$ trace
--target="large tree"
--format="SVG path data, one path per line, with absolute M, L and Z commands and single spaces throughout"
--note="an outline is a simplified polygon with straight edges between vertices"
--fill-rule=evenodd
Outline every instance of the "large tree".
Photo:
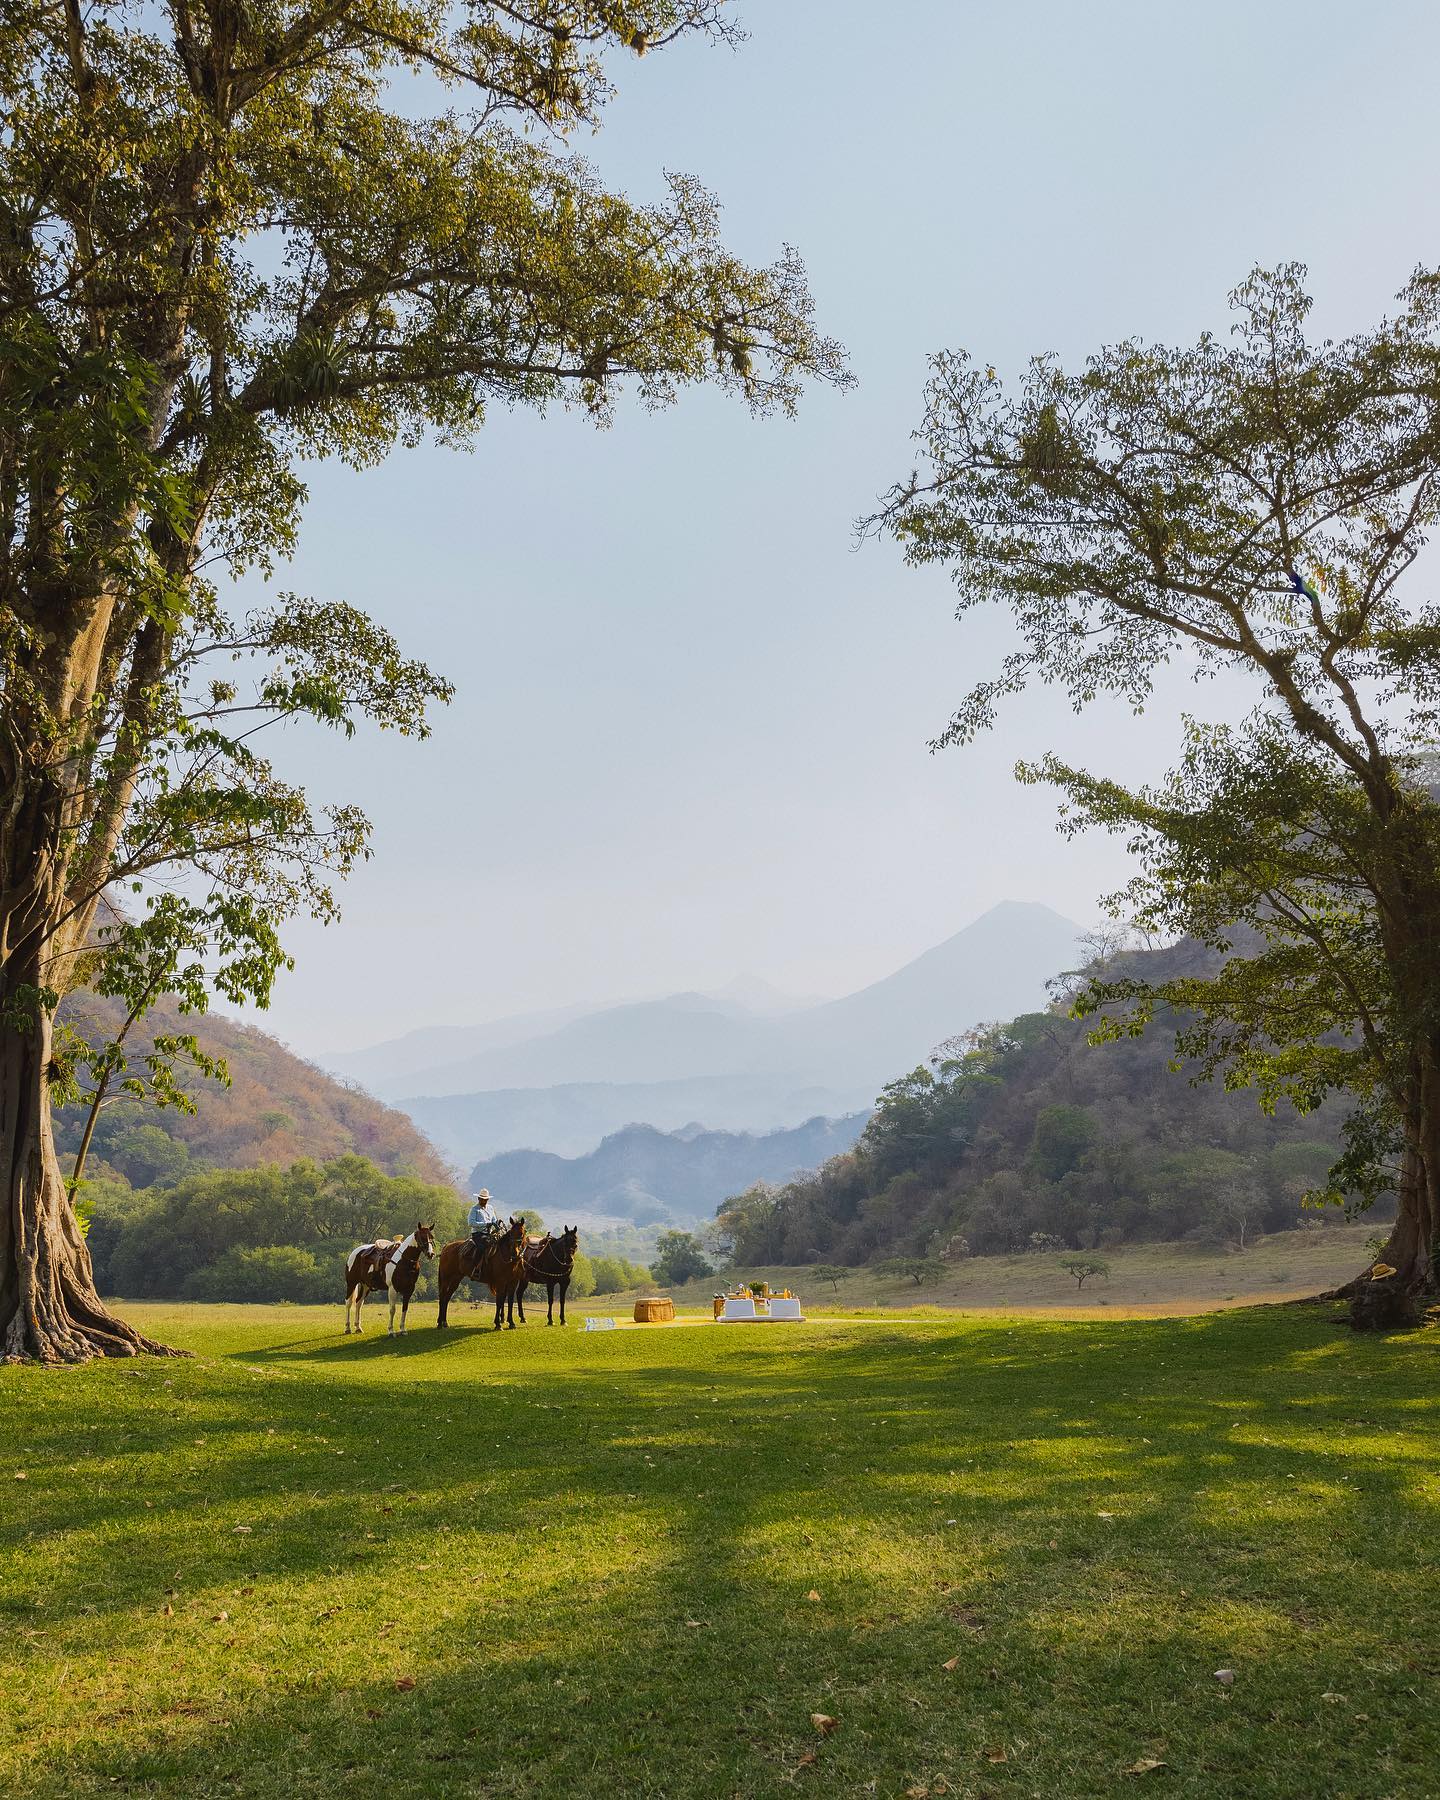
M 718 0 L 11 0 L 0 31 L 0 1003 L 0 1354 L 67 1360 L 146 1347 L 101 1301 L 51 1138 L 50 1101 L 122 1077 L 170 1091 L 180 1039 L 150 1051 L 144 1075 L 125 1074 L 125 1048 L 56 1035 L 55 1007 L 81 980 L 126 998 L 137 1018 L 160 989 L 263 1001 L 283 956 L 276 924 L 295 909 L 332 910 L 331 880 L 366 850 L 366 820 L 352 807 L 315 811 L 260 752 L 258 728 L 302 715 L 348 731 L 359 717 L 412 733 L 449 688 L 352 607 L 285 594 L 242 617 L 228 599 L 235 576 L 269 572 L 293 545 L 304 495 L 298 465 L 319 456 L 363 467 L 427 433 L 460 445 L 493 406 L 575 401 L 603 422 L 620 388 L 661 405 L 686 383 L 716 381 L 760 411 L 791 409 L 804 379 L 845 380 L 840 350 L 815 332 L 803 268 L 789 250 L 770 268 L 747 267 L 721 245 L 714 201 L 689 178 L 669 175 L 662 201 L 641 205 L 607 189 L 567 139 L 599 119 L 614 62 L 690 34 L 733 36 Z M 156 901 L 156 872 L 181 871 Z
M 1332 1190 L 1363 1200 L 1393 1186 L 1399 1214 L 1381 1265 L 1392 1291 L 1409 1296 L 1435 1287 L 1440 1216 L 1440 812 L 1429 759 L 1440 721 L 1440 609 L 1411 569 L 1440 511 L 1440 276 L 1417 274 L 1379 328 L 1339 343 L 1309 340 L 1303 269 L 1255 273 L 1233 296 L 1233 333 L 1176 349 L 1123 341 L 1069 374 L 1051 358 L 1034 359 L 1016 391 L 959 352 L 934 359 L 920 439 L 926 466 L 893 490 L 875 524 L 896 534 L 911 561 L 950 567 L 962 615 L 989 603 L 1008 610 L 1019 637 L 1013 653 L 968 695 L 936 746 L 963 742 L 990 725 L 1002 700 L 1036 681 L 1057 686 L 1077 711 L 1105 692 L 1143 708 L 1159 668 L 1179 658 L 1200 678 L 1224 669 L 1254 679 L 1254 712 L 1239 729 L 1186 719 L 1182 762 L 1167 783 L 1147 791 L 1045 758 L 1020 773 L 1061 784 L 1069 829 L 1097 823 L 1125 834 L 1139 859 L 1137 881 L 1116 903 L 1159 936 L 1189 933 L 1230 953 L 1218 977 L 1147 985 L 1113 963 L 1085 987 L 1080 1009 L 1110 1009 L 1099 1032 L 1141 1029 L 1159 1008 L 1182 1019 L 1177 1051 L 1198 1070 L 1309 1110 L 1334 1089 L 1357 1101 Z

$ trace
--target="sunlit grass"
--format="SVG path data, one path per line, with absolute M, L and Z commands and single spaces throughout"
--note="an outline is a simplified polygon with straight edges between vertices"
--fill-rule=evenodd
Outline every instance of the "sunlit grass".
M 1440 1759 L 1438 1333 L 1355 1339 L 1322 1307 L 1143 1321 L 989 1319 L 585 1333 L 432 1331 L 430 1306 L 405 1342 L 343 1339 L 337 1309 L 145 1307 L 145 1328 L 196 1349 L 194 1361 L 0 1372 L 0 1792 L 285 1795 L 854 1794 L 1090 1795 L 1147 1781 L 1187 1795 L 1431 1796 Z M 822 1738 L 811 1713 L 841 1721 Z

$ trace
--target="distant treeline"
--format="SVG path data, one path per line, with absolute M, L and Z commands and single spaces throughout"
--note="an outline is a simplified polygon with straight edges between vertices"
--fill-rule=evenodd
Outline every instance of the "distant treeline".
M 88 1216 L 88 1241 L 101 1293 L 119 1297 L 219 1301 L 324 1302 L 344 1299 L 344 1260 L 354 1245 L 381 1236 L 403 1238 L 420 1220 L 433 1225 L 438 1244 L 466 1235 L 466 1204 L 452 1187 L 386 1174 L 364 1157 L 347 1154 L 322 1163 L 301 1158 L 290 1165 L 190 1173 L 167 1183 L 136 1190 L 112 1174 L 85 1186 L 81 1211 Z M 577 1296 L 626 1290 L 649 1283 L 648 1270 L 618 1255 L 577 1256 L 571 1292 Z M 420 1297 L 433 1292 L 433 1267 L 422 1263 Z M 532 1213 L 531 1230 L 541 1231 L 544 1221 Z
M 1332 1101 L 1305 1118 L 1287 1109 L 1267 1118 L 1251 1093 L 1192 1083 L 1170 1069 L 1171 1035 L 1160 1023 L 1144 1036 L 1091 1046 L 1081 1023 L 1046 1012 L 982 1031 L 956 1053 L 890 1084 L 855 1149 L 778 1188 L 757 1186 L 719 1208 L 715 1234 L 742 1268 L 820 1261 L 853 1265 L 898 1254 L 959 1256 L 1058 1248 L 1101 1249 L 1134 1240 L 1179 1240 L 1241 1247 L 1258 1234 L 1340 1215 L 1301 1211 L 1302 1195 L 1323 1183 L 1337 1149 L 1344 1108 Z

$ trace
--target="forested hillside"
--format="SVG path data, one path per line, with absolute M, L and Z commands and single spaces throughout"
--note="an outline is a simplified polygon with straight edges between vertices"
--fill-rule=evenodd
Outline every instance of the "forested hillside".
M 988 1254 L 1037 1247 L 1101 1248 L 1128 1240 L 1175 1239 L 1243 1244 L 1258 1232 L 1296 1224 L 1304 1192 L 1322 1181 L 1336 1154 L 1344 1107 L 1333 1101 L 1304 1118 L 1287 1109 L 1267 1118 L 1250 1092 L 1227 1093 L 1219 1084 L 1196 1084 L 1171 1068 L 1173 1029 L 1159 1019 L 1144 1036 L 1091 1046 L 1084 1026 L 1056 1012 L 1030 1014 L 978 1034 L 952 1057 L 892 1082 L 855 1149 L 778 1189 L 756 1187 L 718 1209 L 722 1235 L 733 1240 L 736 1265 L 791 1264 L 814 1260 L 855 1264 L 898 1254 Z M 1153 977 L 1203 956 L 1194 945 L 1127 958 Z
M 225 1059 L 230 1086 L 194 1075 L 185 1081 L 198 1106 L 194 1114 L 115 1099 L 103 1107 L 86 1173 L 103 1175 L 112 1170 L 137 1189 L 158 1181 L 173 1182 L 193 1170 L 250 1168 L 307 1158 L 323 1161 L 349 1154 L 363 1156 L 387 1174 L 409 1176 L 427 1183 L 446 1183 L 450 1174 L 430 1143 L 405 1116 L 298 1057 L 262 1031 L 213 1014 L 181 1016 L 171 1003 L 162 1002 L 147 1016 L 129 1049 L 133 1058 L 157 1034 L 192 1032 L 208 1055 Z M 88 1039 L 113 1036 L 123 1016 L 122 1003 L 82 991 L 65 1001 L 61 1016 Z M 57 1110 L 54 1131 L 62 1158 L 76 1150 L 84 1124 L 85 1108 Z

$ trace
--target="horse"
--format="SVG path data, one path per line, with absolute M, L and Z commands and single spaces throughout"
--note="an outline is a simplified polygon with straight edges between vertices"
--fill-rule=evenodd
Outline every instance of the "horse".
M 464 1280 L 472 1279 L 487 1285 L 495 1299 L 494 1330 L 501 1329 L 508 1300 L 510 1313 L 509 1328 L 514 1329 L 514 1294 L 524 1277 L 524 1252 L 528 1239 L 524 1218 L 512 1216 L 508 1227 L 480 1248 L 472 1237 L 447 1243 L 440 1252 L 438 1276 L 439 1298 L 438 1329 L 448 1324 L 448 1303 Z
M 385 1288 L 389 1295 L 389 1327 L 387 1335 L 396 1336 L 395 1313 L 397 1302 L 402 1306 L 399 1335 L 405 1335 L 409 1304 L 417 1282 L 422 1253 L 433 1259 L 436 1252 L 432 1225 L 418 1222 L 414 1231 L 402 1240 L 380 1240 L 354 1248 L 346 1258 L 346 1336 L 351 1333 L 352 1307 L 356 1334 L 363 1333 L 362 1312 L 364 1301 L 371 1291 Z
M 524 1255 L 524 1277 L 516 1295 L 521 1323 L 525 1323 L 524 1298 L 527 1285 L 532 1282 L 546 1285 L 548 1299 L 547 1326 L 552 1324 L 557 1285 L 559 1290 L 561 1325 L 566 1325 L 565 1301 L 572 1274 L 574 1260 L 578 1247 L 578 1230 L 571 1225 L 558 1238 L 550 1234 L 527 1246 Z

